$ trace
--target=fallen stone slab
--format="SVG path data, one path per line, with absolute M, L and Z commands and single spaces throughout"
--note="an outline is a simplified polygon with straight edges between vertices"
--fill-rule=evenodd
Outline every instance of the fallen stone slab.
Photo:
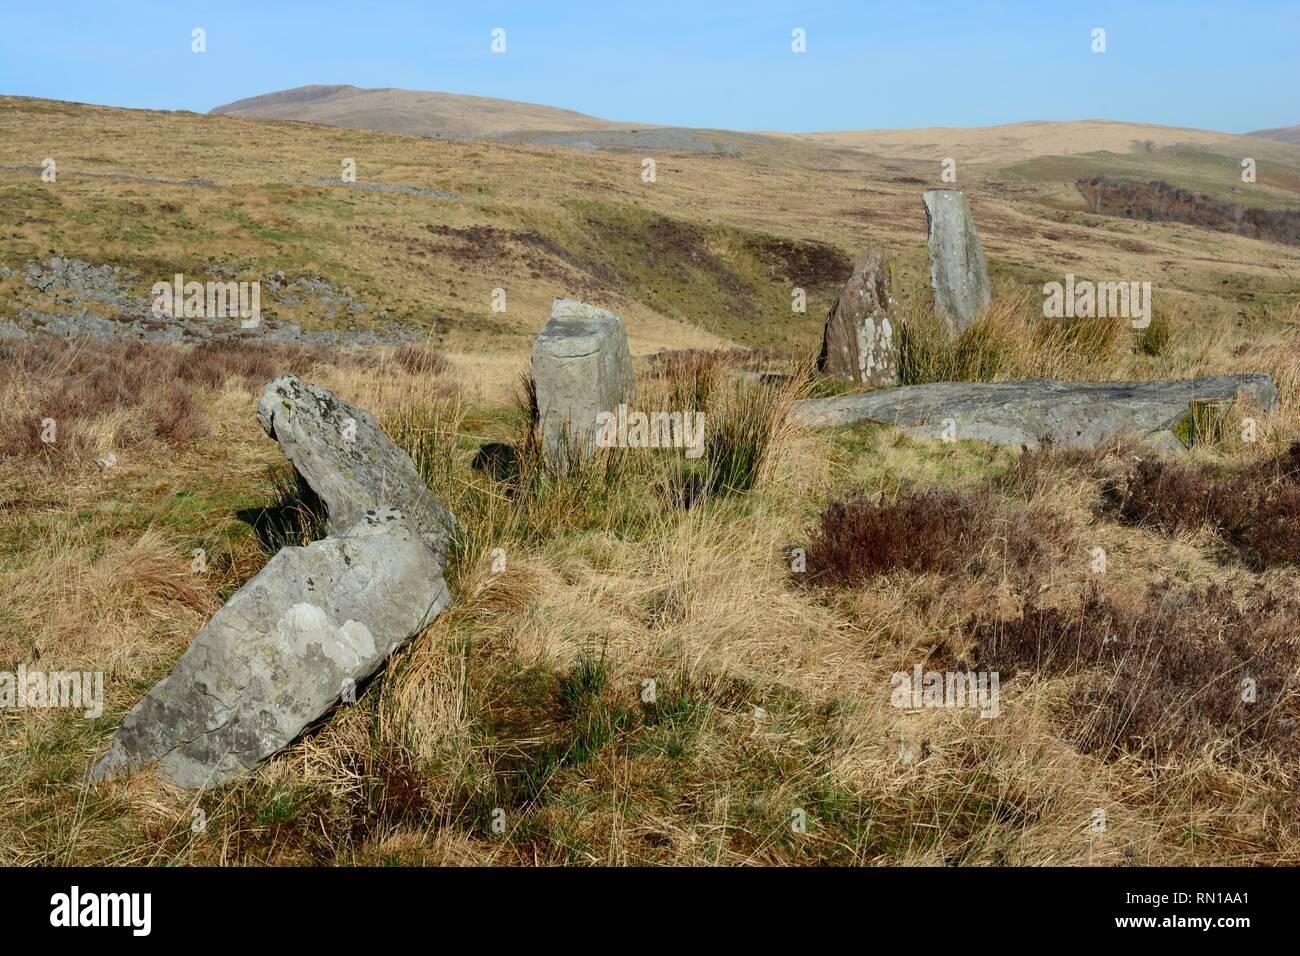
M 1133 433 L 1154 449 L 1176 451 L 1186 447 L 1178 433 L 1183 432 L 1194 401 L 1224 405 L 1245 398 L 1266 411 L 1276 405 L 1279 396 L 1270 375 L 1254 373 L 1175 381 L 1097 382 L 1034 380 L 985 383 L 949 382 L 916 385 L 793 403 L 791 420 L 811 426 L 840 426 L 863 420 L 898 426 L 910 434 L 931 439 L 974 439 L 1001 445 L 1036 447 L 1048 439 L 1060 447 L 1097 447 L 1120 433 Z
M 944 323 L 953 338 L 975 321 L 991 300 L 991 287 L 987 272 L 987 262 L 965 194 L 960 190 L 938 189 L 924 192 L 922 197 L 926 215 L 931 279 L 936 314 Z
M 106 752 L 90 772 L 95 781 L 154 763 L 162 777 L 181 787 L 204 788 L 223 783 L 272 756 L 376 671 L 391 652 L 428 625 L 451 601 L 443 575 L 447 539 L 455 524 L 450 514 L 425 487 L 409 457 L 389 441 L 370 414 L 348 404 L 329 391 L 289 376 L 269 382 L 258 404 L 257 417 L 268 434 L 279 441 L 301 480 L 327 510 L 329 536 L 304 547 L 281 548 L 201 629 L 173 669 L 128 712 Z
M 543 452 L 554 461 L 564 463 L 571 454 L 589 454 L 593 449 L 598 414 L 612 411 L 633 397 L 634 379 L 623 321 L 615 313 L 573 300 L 555 299 L 551 317 L 535 340 L 531 359 Z
M 92 770 L 92 779 L 101 779 L 157 761 L 159 775 L 182 788 L 205 788 L 226 782 L 278 752 L 376 670 L 394 649 L 429 624 L 450 602 L 439 555 L 400 512 L 382 508 L 363 514 L 346 535 L 280 550 L 257 575 L 240 588 L 199 632 L 173 669 L 126 715 L 108 750 Z
M 857 382 L 875 387 L 896 385 L 898 373 L 898 353 L 895 335 L 898 323 L 887 264 L 880 250 L 872 248 L 865 251 L 855 263 L 850 277 L 830 311 L 824 327 L 823 344 L 817 367 L 823 374 L 848 377 Z
M 277 441 L 299 476 L 323 503 L 329 516 L 329 534 L 343 533 L 374 508 L 385 506 L 396 508 L 411 520 L 436 550 L 443 552 L 455 521 L 424 483 L 409 456 L 389 440 L 371 413 L 342 401 L 332 392 L 288 374 L 267 383 L 257 405 L 257 419 L 266 433 Z

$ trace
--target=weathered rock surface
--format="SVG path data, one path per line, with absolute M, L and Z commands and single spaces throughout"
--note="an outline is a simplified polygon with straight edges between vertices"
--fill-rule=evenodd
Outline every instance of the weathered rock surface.
M 215 614 L 198 633 L 169 675 L 158 682 L 128 714 L 90 776 L 98 780 L 157 761 L 158 773 L 177 785 L 199 789 L 222 783 L 273 755 L 381 666 L 391 652 L 430 623 L 450 602 L 443 574 L 445 548 L 454 520 L 421 481 L 409 457 L 386 438 L 373 417 L 324 389 L 289 376 L 269 382 L 258 404 L 258 422 L 281 444 L 303 482 L 328 510 L 330 536 L 303 547 L 283 548 Z
M 626 335 L 621 319 L 611 312 L 573 300 L 556 299 L 551 316 L 534 343 L 531 362 L 535 385 L 543 451 L 554 460 L 564 461 L 570 453 L 588 454 L 593 448 L 597 414 L 611 411 L 633 398 L 633 376 Z
M 991 301 L 991 287 L 987 273 L 987 263 L 965 194 L 959 190 L 940 189 L 923 192 L 923 200 L 927 223 L 931 281 L 937 315 L 945 322 L 951 335 L 955 336 L 976 320 L 981 312 Z
M 1079 382 L 1040 380 L 987 383 L 946 382 L 903 387 L 862 394 L 796 401 L 791 419 L 811 426 L 836 426 L 864 420 L 899 426 L 908 433 L 927 438 L 975 439 L 997 444 L 1035 447 L 1048 439 L 1063 447 L 1096 447 L 1120 432 L 1134 433 L 1147 444 L 1160 450 L 1180 450 L 1185 446 L 1176 433 L 1190 412 L 1192 402 L 1228 403 L 1244 397 L 1264 409 L 1275 407 L 1279 393 L 1267 374 L 1241 374 L 1176 381 L 1116 382 Z
M 361 516 L 345 536 L 326 538 L 302 548 L 283 548 L 218 611 L 194 639 L 174 668 L 127 714 L 110 747 L 92 771 L 95 780 L 157 761 L 158 773 L 178 786 L 203 789 L 229 780 L 285 747 L 351 688 L 375 672 L 394 649 L 433 620 L 450 603 L 440 557 L 397 510 L 379 509 Z
M 455 522 L 421 478 L 409 456 L 390 441 L 372 415 L 339 399 L 333 392 L 289 375 L 268 382 L 257 404 L 257 419 L 266 433 L 277 441 L 301 478 L 323 502 L 329 515 L 329 534 L 343 534 L 369 511 L 381 506 L 395 507 L 411 520 L 436 550 L 443 552 Z
M 898 324 L 887 265 L 880 250 L 872 247 L 862 254 L 855 263 L 850 277 L 829 313 L 825 324 L 822 351 L 818 360 L 818 368 L 823 374 L 845 376 L 869 386 L 892 386 L 898 382 L 898 354 L 895 336 Z
M 427 340 L 427 332 L 393 323 L 385 309 L 372 310 L 367 304 L 319 277 L 301 276 L 289 281 L 281 271 L 256 280 L 273 303 L 295 307 L 308 304 L 337 328 L 303 330 L 298 323 L 264 318 L 255 330 L 244 328 L 239 317 L 213 318 L 158 317 L 152 314 L 153 296 L 136 294 L 133 289 L 142 276 L 107 264 L 97 266 L 84 260 L 55 256 L 43 261 L 29 261 L 22 271 L 0 266 L 0 277 L 22 273 L 25 281 L 12 300 L 14 320 L 0 320 L 0 338 L 29 339 L 40 335 L 101 340 L 194 343 L 223 340 L 301 344 L 311 346 L 397 344 Z M 238 278 L 234 268 L 217 263 L 207 263 L 202 273 L 224 281 Z M 382 328 L 368 321 L 359 327 L 355 320 L 362 312 L 383 323 Z M 172 280 L 171 274 L 155 278 Z M 105 310 L 111 318 L 99 315 Z

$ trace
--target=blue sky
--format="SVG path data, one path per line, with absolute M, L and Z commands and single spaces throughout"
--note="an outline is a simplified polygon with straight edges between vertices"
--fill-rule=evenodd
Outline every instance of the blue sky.
M 67 0 L 56 4 L 7 2 L 0 39 L 0 92 L 121 106 L 202 111 L 235 99 L 311 83 L 346 83 L 478 94 L 565 107 L 609 119 L 680 125 L 792 131 L 945 125 L 970 126 L 1038 119 L 1106 118 L 1237 131 L 1300 123 L 1300 0 L 1069 2 L 1050 0 L 991 2 L 697 2 L 609 0 L 588 3 L 385 0 L 377 3 L 283 0 L 207 3 Z M 208 53 L 191 53 L 191 29 L 206 29 Z M 807 53 L 791 52 L 791 30 L 806 30 Z M 506 53 L 491 53 L 491 30 L 506 30 Z M 1106 53 L 1092 53 L 1091 32 L 1106 29 Z

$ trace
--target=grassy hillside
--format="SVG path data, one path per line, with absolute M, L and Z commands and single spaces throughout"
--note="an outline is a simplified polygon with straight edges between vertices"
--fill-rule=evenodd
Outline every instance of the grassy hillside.
M 0 98 L 0 266 L 0 319 L 21 322 L 24 307 L 67 308 L 23 279 L 26 264 L 56 255 L 116 266 L 133 294 L 170 275 L 286 278 L 266 307 L 303 328 L 411 326 L 425 341 L 397 348 L 224 343 L 198 345 L 0 340 L 0 665 L 104 671 L 106 709 L 94 719 L 59 710 L 0 710 L 0 863 L 91 864 L 1300 864 L 1296 779 L 1300 474 L 1300 250 L 1188 226 L 1091 216 L 1074 186 L 1078 162 L 1209 192 L 1220 168 L 1192 150 L 1091 156 L 987 154 L 984 167 L 959 166 L 994 273 L 995 307 L 955 345 L 936 345 L 927 297 L 921 189 L 940 185 L 938 162 L 813 142 L 761 142 L 739 155 L 656 152 L 656 183 L 644 182 L 639 154 L 488 141 L 437 141 L 320 126 Z M 374 412 L 462 523 L 447 572 L 455 603 L 347 705 L 240 782 L 200 795 L 172 789 L 148 772 L 87 790 L 83 775 L 127 710 L 171 667 L 203 622 L 281 546 L 313 534 L 282 457 L 252 416 L 263 382 L 291 370 Z M 808 358 L 852 257 L 871 241 L 891 255 L 917 376 L 1171 378 L 1238 371 L 1272 372 L 1282 404 L 1198 419 L 1184 460 L 1161 460 L 1123 438 L 1093 454 L 922 441 L 874 424 L 814 433 L 783 417 L 793 398 L 825 387 L 772 351 Z M 549 474 L 529 452 L 530 422 L 517 392 L 530 344 L 558 294 L 613 308 L 626 320 L 645 407 L 705 411 L 710 439 L 699 463 L 670 452 L 615 453 L 568 477 Z M 1040 284 L 1065 274 L 1153 281 L 1157 318 L 1150 332 L 1042 323 Z M 891 707 L 891 678 L 918 665 L 934 670 L 997 669 L 1003 676 L 1000 713 Z M 523 451 L 514 469 L 495 476 L 470 466 L 487 441 L 511 441 Z M 344 158 L 356 159 L 359 182 L 412 188 L 386 191 L 332 183 Z M 1261 161 L 1259 190 L 1282 207 L 1288 194 Z M 734 373 L 778 366 L 791 377 L 766 384 Z M 808 290 L 807 312 L 789 311 L 794 286 Z M 54 446 L 39 438 L 45 417 L 60 422 Z M 1240 701 L 1242 675 L 1256 681 L 1256 704 Z M 44 157 L 58 160 L 57 183 L 40 181 Z M 507 310 L 492 312 L 492 289 L 507 290 Z M 112 298 L 88 305 L 113 318 Z

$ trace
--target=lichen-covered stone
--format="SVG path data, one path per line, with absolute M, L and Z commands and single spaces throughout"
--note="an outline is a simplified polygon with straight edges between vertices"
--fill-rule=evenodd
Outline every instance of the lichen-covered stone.
M 626 335 L 621 319 L 612 312 L 573 300 L 556 299 L 551 316 L 534 343 L 531 363 L 538 408 L 538 421 L 543 451 L 553 461 L 564 463 L 570 454 L 588 454 L 593 450 L 597 416 L 602 412 L 612 412 L 620 403 L 632 400 L 634 383 Z
M 1195 402 L 1223 405 L 1245 398 L 1264 410 L 1275 407 L 1279 395 L 1269 375 L 1254 373 L 1176 381 L 1098 382 L 1037 380 L 984 383 L 950 382 L 916 385 L 868 393 L 795 402 L 791 419 L 810 426 L 839 426 L 866 419 L 896 426 L 919 437 L 981 440 L 995 444 L 1034 447 L 1049 439 L 1060 447 L 1098 447 L 1121 433 L 1130 433 L 1157 450 L 1179 451 L 1185 447 L 1176 432 Z
M 171 672 L 131 709 L 91 776 L 97 780 L 156 762 L 159 774 L 178 786 L 203 789 L 229 780 L 284 748 L 347 692 L 375 672 L 393 650 L 432 621 L 450 602 L 439 555 L 398 511 L 381 509 L 362 514 L 344 536 L 326 538 L 302 548 L 283 548 L 217 612 L 192 641 Z
M 863 253 L 855 263 L 850 277 L 829 313 L 824 327 L 823 346 L 818 361 L 818 369 L 825 375 L 845 376 L 868 386 L 891 386 L 897 384 L 898 374 L 897 320 L 888 267 L 879 249 L 872 248 Z
M 286 375 L 266 385 L 256 413 L 267 434 L 279 441 L 302 481 L 326 507 L 330 536 L 305 546 L 283 548 L 217 612 L 198 633 L 173 669 L 129 711 L 91 775 L 96 780 L 155 763 L 161 776 L 180 787 L 203 788 L 222 783 L 273 755 L 380 667 L 390 653 L 429 624 L 451 600 L 443 575 L 447 540 L 455 522 L 420 479 L 409 456 L 391 443 L 369 413 L 349 405 L 327 390 Z
M 266 433 L 277 441 L 301 478 L 322 501 L 328 512 L 330 534 L 339 534 L 355 524 L 367 511 L 384 505 L 398 509 L 419 528 L 431 545 L 443 552 L 455 521 L 428 488 L 407 454 L 391 442 L 370 412 L 352 406 L 327 389 L 287 375 L 268 382 L 257 404 L 257 419 Z
M 987 263 L 965 194 L 959 190 L 940 189 L 923 192 L 923 201 L 927 223 L 931 282 L 936 313 L 954 337 L 975 321 L 991 301 L 991 287 L 987 272 Z

